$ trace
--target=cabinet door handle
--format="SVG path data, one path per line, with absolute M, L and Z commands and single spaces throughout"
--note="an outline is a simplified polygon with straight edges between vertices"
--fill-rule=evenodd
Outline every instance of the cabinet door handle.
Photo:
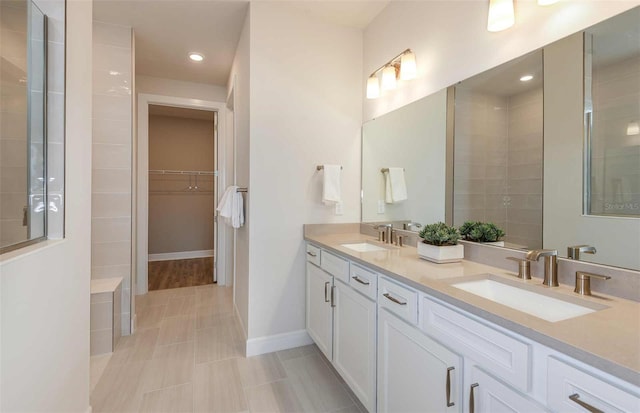
M 307 253 L 308 255 L 313 257 L 317 257 L 317 254 L 313 253 L 309 251 L 307 251 Z
M 363 284 L 364 285 L 370 285 L 370 282 L 362 279 L 358 276 L 357 275 L 352 277 L 352 279 L 353 279 L 359 283 Z
M 475 404 L 474 389 L 480 385 L 477 383 L 475 383 L 470 386 L 469 409 L 469 413 L 474 413 L 475 409 Z
M 329 302 L 330 301 L 329 299 L 328 288 L 330 284 L 330 282 L 325 282 L 325 302 Z
M 332 286 L 331 289 L 331 307 L 335 307 L 336 306 L 335 299 L 335 292 L 336 286 Z
M 456 368 L 452 367 L 448 367 L 447 369 L 446 380 L 446 397 L 447 407 L 451 407 L 455 405 L 455 403 L 451 401 L 451 372 Z
M 570 400 L 576 403 L 591 413 L 604 413 L 602 410 L 598 409 L 591 405 L 579 399 L 580 398 L 579 394 L 576 393 L 569 396 Z
M 383 296 L 389 300 L 397 304 L 402 305 L 407 305 L 407 303 L 405 300 L 404 302 L 394 297 L 388 293 L 384 293 Z

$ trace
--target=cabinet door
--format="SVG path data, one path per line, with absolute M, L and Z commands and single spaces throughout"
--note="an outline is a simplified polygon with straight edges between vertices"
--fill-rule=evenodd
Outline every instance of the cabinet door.
M 331 306 L 331 290 L 333 283 L 333 277 L 314 265 L 307 262 L 307 309 L 306 320 L 308 333 L 315 342 L 319 348 L 329 360 L 332 360 L 332 341 L 333 319 L 333 309 Z
M 521 393 L 507 386 L 478 368 L 473 366 L 471 374 L 471 383 L 467 388 L 468 396 L 468 411 L 471 413 L 519 413 L 548 412 L 545 408 L 533 400 Z
M 349 286 L 337 280 L 335 284 L 334 331 L 334 366 L 366 408 L 370 411 L 375 411 L 376 339 L 376 303 L 370 299 L 357 292 Z
M 378 330 L 378 412 L 462 412 L 462 358 L 429 338 L 416 328 L 411 326 L 382 308 L 379 312 Z

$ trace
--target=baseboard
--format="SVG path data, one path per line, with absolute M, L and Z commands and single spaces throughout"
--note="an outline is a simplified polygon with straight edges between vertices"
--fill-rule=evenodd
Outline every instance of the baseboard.
M 90 404 L 85 412 L 86 413 L 92 413 L 92 407 Z
M 131 334 L 133 335 L 135 332 L 137 325 L 137 314 L 133 314 L 135 315 L 131 318 Z
M 292 332 L 256 338 L 247 340 L 246 349 L 246 356 L 248 357 L 298 347 L 308 345 L 313 343 L 313 341 L 306 330 L 298 330 Z
M 148 262 L 159 261 L 173 260 L 198 258 L 213 257 L 214 255 L 214 250 L 197 250 L 195 251 L 187 251 L 170 253 L 150 254 L 148 256 Z

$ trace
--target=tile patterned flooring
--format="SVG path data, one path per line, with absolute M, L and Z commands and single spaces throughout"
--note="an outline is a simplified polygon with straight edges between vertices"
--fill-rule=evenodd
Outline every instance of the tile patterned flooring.
M 308 346 L 247 358 L 243 356 L 243 333 L 233 313 L 231 288 L 209 285 L 176 289 L 153 291 L 143 296 L 137 296 L 138 329 L 133 336 L 123 337 L 112 355 L 92 357 L 91 404 L 94 412 L 320 412 L 361 413 L 366 411 L 315 345 Z

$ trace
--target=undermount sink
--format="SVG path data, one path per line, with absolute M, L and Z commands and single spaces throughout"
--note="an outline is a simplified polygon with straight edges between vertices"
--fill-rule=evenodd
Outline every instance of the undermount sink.
M 515 282 L 490 275 L 485 275 L 466 281 L 453 283 L 452 286 L 514 309 L 551 322 L 556 322 L 577 317 L 598 311 L 609 307 L 550 292 L 540 286 Z
M 351 243 L 341 244 L 341 246 L 358 252 L 371 252 L 384 251 L 388 249 L 368 242 L 359 242 L 357 243 Z

